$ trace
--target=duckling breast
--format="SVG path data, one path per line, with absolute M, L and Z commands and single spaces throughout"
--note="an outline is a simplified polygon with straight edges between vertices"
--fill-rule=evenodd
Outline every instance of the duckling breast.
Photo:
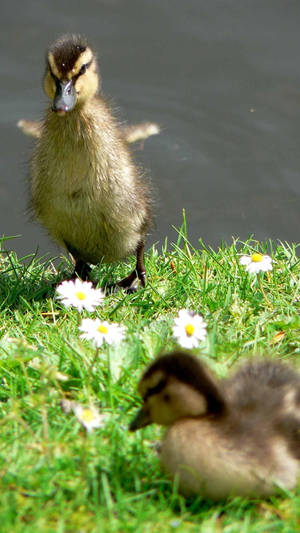
M 161 453 L 161 458 L 164 468 L 173 476 L 178 478 L 180 491 L 186 496 L 201 495 L 206 498 L 216 500 L 222 499 L 232 495 L 253 496 L 267 496 L 277 491 L 279 485 L 289 489 L 295 486 L 299 472 L 299 463 L 290 454 L 284 440 L 278 439 L 265 448 L 262 461 L 261 449 L 257 456 L 256 450 L 255 437 L 242 442 L 237 438 L 231 438 L 225 423 L 215 423 L 206 419 L 185 419 L 178 422 L 168 429 L 162 444 Z

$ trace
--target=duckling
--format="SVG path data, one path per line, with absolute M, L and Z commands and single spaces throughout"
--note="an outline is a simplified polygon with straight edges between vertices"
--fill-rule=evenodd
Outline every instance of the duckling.
M 200 495 L 205 498 L 217 500 L 236 495 L 262 497 L 271 495 L 281 487 L 289 490 L 295 487 L 300 474 L 300 375 L 288 366 L 272 360 L 254 360 L 246 363 L 230 378 L 217 380 L 200 360 L 185 352 L 173 352 L 159 358 L 150 365 L 141 378 L 138 389 L 143 399 L 143 405 L 130 425 L 131 432 L 153 423 L 167 426 L 160 452 L 161 460 L 165 469 L 178 480 L 180 491 L 186 496 Z
M 90 272 L 90 264 L 96 264 L 101 260 L 105 262 L 115 262 L 135 253 L 137 258 L 135 270 L 117 284 L 121 287 L 134 290 L 137 279 L 144 288 L 145 284 L 144 246 L 146 233 L 151 224 L 151 196 L 149 187 L 142 178 L 142 174 L 135 163 L 106 101 L 97 95 L 100 81 L 95 54 L 85 39 L 77 35 L 65 35 L 54 42 L 48 49 L 44 82 L 44 91 L 51 101 L 41 128 L 31 166 L 31 205 L 36 218 L 47 230 L 52 238 L 72 255 L 75 265 L 74 275 L 88 280 Z

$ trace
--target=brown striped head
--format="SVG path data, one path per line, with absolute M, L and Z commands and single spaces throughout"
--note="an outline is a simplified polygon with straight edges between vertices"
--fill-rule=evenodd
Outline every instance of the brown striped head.
M 94 96 L 97 92 L 99 84 L 99 78 L 96 60 L 94 53 L 87 43 L 87 40 L 77 35 L 65 35 L 55 41 L 49 48 L 47 54 L 47 61 L 46 72 L 44 80 L 44 88 L 46 93 L 53 102 L 52 107 L 53 111 L 61 115 L 63 115 L 78 106 L 82 106 Z
M 187 353 L 181 352 L 173 352 L 159 358 L 150 365 L 142 377 L 138 389 L 144 402 L 142 407 L 130 425 L 130 430 L 134 431 L 151 423 L 155 423 L 167 426 L 182 418 L 210 415 L 220 416 L 226 411 L 226 403 L 218 386 L 202 363 L 196 358 Z

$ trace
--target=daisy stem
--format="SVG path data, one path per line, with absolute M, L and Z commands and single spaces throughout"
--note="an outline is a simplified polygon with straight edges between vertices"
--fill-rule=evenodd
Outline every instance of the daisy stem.
M 82 473 L 83 479 L 86 479 L 86 473 L 87 467 L 86 462 L 87 464 L 86 458 L 87 440 L 87 430 L 84 430 L 83 443 L 82 449 L 81 460 Z
M 99 349 L 97 346 L 95 353 L 94 358 L 93 358 L 88 371 L 87 384 L 87 388 L 89 388 L 90 381 L 92 373 L 93 368 L 95 363 L 98 358 L 99 354 Z
M 109 397 L 110 407 L 113 407 L 113 400 L 111 390 L 111 381 L 112 383 L 111 374 L 111 362 L 110 353 L 110 349 L 108 348 L 107 356 L 108 368 L 108 387 Z
M 257 279 L 258 277 L 258 284 L 261 291 L 266 302 L 269 306 L 270 307 L 272 308 L 272 305 L 265 292 L 263 288 L 262 283 L 261 277 L 258 273 Z

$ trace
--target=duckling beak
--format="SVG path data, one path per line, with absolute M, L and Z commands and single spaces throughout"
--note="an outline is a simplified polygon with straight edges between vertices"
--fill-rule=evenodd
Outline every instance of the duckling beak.
M 152 423 L 152 421 L 149 415 L 149 412 L 144 408 L 146 407 L 142 407 L 138 412 L 134 419 L 132 421 L 129 426 L 129 430 L 131 431 L 135 431 Z
M 74 87 L 73 80 L 63 81 L 57 80 L 56 85 L 56 93 L 53 101 L 52 110 L 56 112 L 61 115 L 62 115 L 69 111 L 73 109 L 76 103 L 76 92 Z

